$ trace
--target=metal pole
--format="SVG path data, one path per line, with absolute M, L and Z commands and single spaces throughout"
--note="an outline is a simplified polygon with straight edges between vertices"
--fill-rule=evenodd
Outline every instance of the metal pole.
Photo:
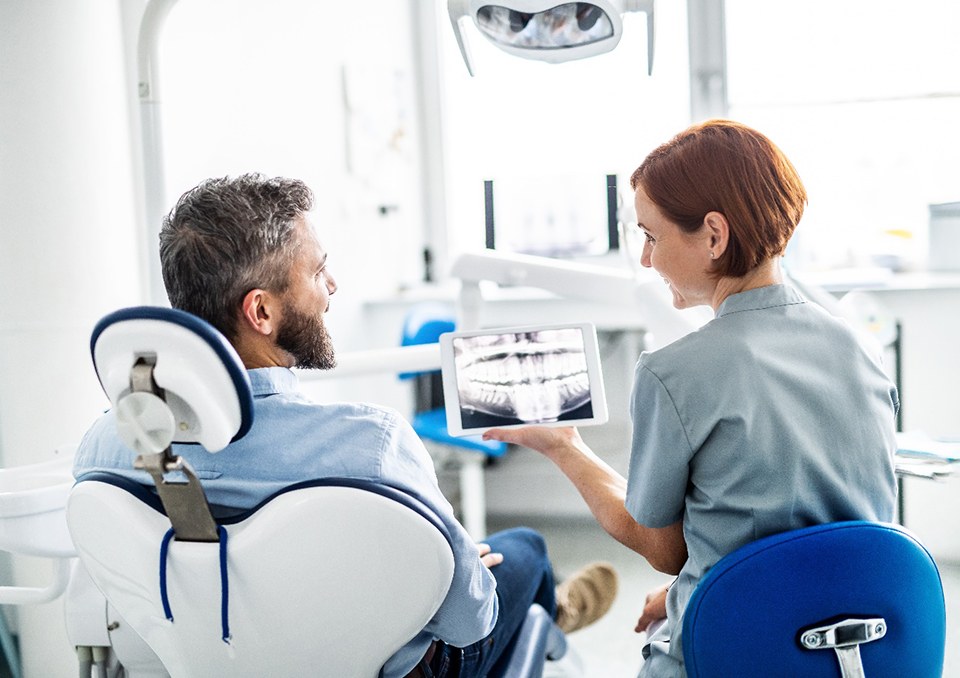
M 146 244 L 145 248 L 147 284 L 146 291 L 150 302 L 159 305 L 166 305 L 167 297 L 162 280 L 158 249 L 155 245 L 158 239 L 162 219 L 166 211 L 165 178 L 163 154 L 161 106 L 161 93 L 159 73 L 159 38 L 165 19 L 178 0 L 150 0 L 144 12 L 139 31 L 137 50 L 138 94 L 140 102 L 141 134 L 144 170 Z

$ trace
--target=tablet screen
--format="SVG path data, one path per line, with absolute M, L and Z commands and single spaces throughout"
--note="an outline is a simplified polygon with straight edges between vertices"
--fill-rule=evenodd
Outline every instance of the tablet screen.
M 441 336 L 441 356 L 448 431 L 454 435 L 474 434 L 495 427 L 531 425 L 582 425 L 604 423 L 607 416 L 595 329 L 588 323 L 535 326 L 452 333 Z

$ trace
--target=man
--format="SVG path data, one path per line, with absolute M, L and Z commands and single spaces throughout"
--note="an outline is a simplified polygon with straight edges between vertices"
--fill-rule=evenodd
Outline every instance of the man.
M 610 607 L 616 591 L 616 573 L 606 564 L 589 565 L 556 589 L 542 537 L 532 530 L 520 528 L 492 535 L 487 544 L 475 544 L 454 517 L 451 506 L 440 493 L 431 459 L 410 425 L 392 409 L 358 403 L 316 404 L 299 394 L 293 368 L 330 369 L 335 363 L 333 347 L 323 319 L 337 286 L 327 264 L 327 254 L 314 233 L 306 214 L 313 208 L 313 193 L 300 181 L 254 175 L 208 180 L 183 195 L 164 221 L 159 240 L 163 279 L 172 305 L 207 320 L 230 340 L 249 372 L 255 400 L 254 424 L 246 436 L 215 456 L 186 445 L 176 449 L 195 469 L 212 504 L 230 509 L 249 509 L 280 489 L 298 481 L 329 476 L 354 477 L 394 486 L 425 503 L 442 519 L 451 534 L 456 566 L 450 591 L 429 625 L 386 663 L 383 676 L 485 676 L 509 650 L 528 607 L 535 602 L 556 615 L 561 628 L 569 632 L 596 620 Z M 135 454 L 120 442 L 112 413 L 98 420 L 82 441 L 76 457 L 75 475 L 100 469 L 151 483 L 145 472 L 132 470 Z

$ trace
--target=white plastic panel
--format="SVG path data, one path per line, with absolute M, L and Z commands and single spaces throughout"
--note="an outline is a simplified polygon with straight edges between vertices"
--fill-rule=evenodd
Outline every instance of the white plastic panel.
M 95 482 L 79 484 L 70 496 L 68 520 L 83 563 L 119 614 L 149 643 L 173 676 L 223 676 L 312 675 L 321 667 L 325 675 L 373 678 L 389 655 L 423 628 L 445 597 L 454 570 L 450 547 L 439 531 L 420 516 L 393 501 L 365 491 L 339 487 L 311 488 L 283 494 L 242 524 L 228 527 L 229 621 L 233 641 L 228 645 L 221 640 L 218 544 L 172 542 L 169 549 L 167 577 L 173 624 L 164 619 L 159 590 L 158 557 L 161 540 L 168 526 L 167 520 L 119 488 Z
M 215 350 L 200 337 L 186 327 L 158 320 L 141 319 L 116 323 L 103 330 L 96 343 L 94 357 L 104 389 L 114 406 L 129 390 L 130 369 L 139 355 L 156 355 L 154 378 L 160 388 L 177 397 L 168 400 L 176 418 L 175 442 L 199 442 L 211 453 L 225 448 L 241 426 L 241 409 L 233 381 Z

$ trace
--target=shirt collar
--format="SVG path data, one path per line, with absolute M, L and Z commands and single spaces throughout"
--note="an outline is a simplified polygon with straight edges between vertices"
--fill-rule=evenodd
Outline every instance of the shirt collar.
M 720 305 L 716 314 L 717 318 L 739 312 L 765 309 L 780 306 L 805 303 L 805 299 L 792 286 L 781 284 L 775 284 L 749 290 L 729 296 Z
M 253 368 L 247 371 L 251 382 L 253 396 L 258 397 L 288 392 L 294 392 L 298 390 L 298 376 L 291 370 L 284 367 Z

